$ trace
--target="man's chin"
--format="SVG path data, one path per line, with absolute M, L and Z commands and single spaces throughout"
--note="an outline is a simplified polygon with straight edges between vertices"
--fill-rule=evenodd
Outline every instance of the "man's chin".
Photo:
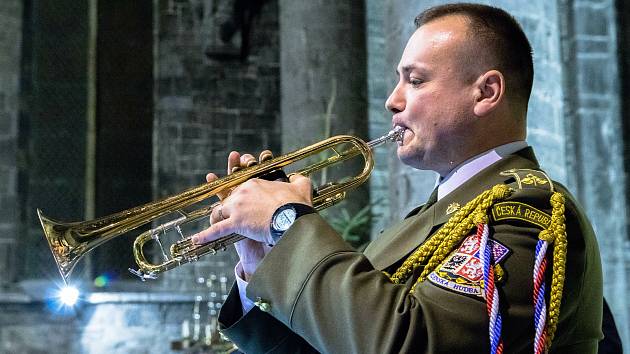
M 410 151 L 407 147 L 403 145 L 398 147 L 397 151 L 397 155 L 400 161 L 404 164 L 413 168 L 420 169 L 427 169 L 423 167 L 423 160 L 422 158 L 423 154 L 415 151 Z

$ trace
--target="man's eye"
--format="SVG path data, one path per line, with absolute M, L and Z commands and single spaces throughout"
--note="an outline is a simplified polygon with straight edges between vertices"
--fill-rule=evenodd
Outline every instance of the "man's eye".
M 420 79 L 410 79 L 410 83 L 413 87 L 417 87 L 424 83 L 424 81 Z

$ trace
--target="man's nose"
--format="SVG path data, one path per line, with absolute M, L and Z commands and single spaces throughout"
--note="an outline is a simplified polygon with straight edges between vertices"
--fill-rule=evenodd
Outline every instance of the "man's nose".
M 405 107 L 405 103 L 404 96 L 401 91 L 400 85 L 397 85 L 392 92 L 388 98 L 385 103 L 385 108 L 391 112 L 396 113 L 404 111 Z

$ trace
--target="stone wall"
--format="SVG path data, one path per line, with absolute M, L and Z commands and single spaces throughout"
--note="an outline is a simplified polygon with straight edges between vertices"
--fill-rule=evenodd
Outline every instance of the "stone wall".
M 242 39 L 238 32 L 228 45 L 219 41 L 219 26 L 231 17 L 231 1 L 184 1 L 154 0 L 154 30 L 155 37 L 154 90 L 155 115 L 153 136 L 154 198 L 169 195 L 202 183 L 207 172 L 225 174 L 226 155 L 232 150 L 255 152 L 266 146 L 276 151 L 280 149 L 278 8 L 275 0 L 268 0 L 252 22 L 248 57 L 242 57 L 239 50 Z M 95 293 L 90 283 L 84 283 L 84 297 L 76 311 L 62 314 L 63 310 L 44 293 L 55 287 L 56 268 L 37 263 L 38 271 L 28 274 L 40 280 L 16 282 L 0 289 L 0 353 L 172 353 L 171 342 L 181 339 L 184 334 L 195 335 L 195 320 L 200 322 L 200 336 L 203 340 L 206 325 L 216 315 L 233 274 L 234 252 L 228 251 L 214 257 L 206 257 L 196 265 L 183 266 L 151 284 L 119 282 L 108 288 L 109 293 Z M 21 225 L 18 219 L 17 155 L 20 61 L 20 35 L 23 31 L 21 1 L 11 0 L 0 5 L 0 20 L 3 26 L 0 78 L 0 183 L 0 246 L 1 286 L 9 281 L 15 268 L 10 266 L 13 249 L 7 250 Z M 85 47 L 48 46 L 49 41 L 61 41 L 66 32 L 50 30 L 50 35 L 45 31 L 35 38 L 41 46 L 83 59 Z M 41 99 L 49 103 L 57 99 L 55 113 L 66 107 L 79 107 L 71 118 L 85 119 L 84 102 L 69 102 L 60 96 L 29 92 L 31 99 Z M 56 132 L 48 126 L 56 121 L 41 114 L 42 124 L 34 134 L 26 136 L 26 146 L 40 146 L 49 140 L 41 138 Z M 50 252 L 41 238 L 41 228 L 31 231 L 43 251 L 40 258 L 50 261 Z M 76 124 L 68 130 L 74 141 L 84 142 L 83 124 Z M 44 80 L 70 70 L 50 62 Z M 54 145 L 82 160 L 83 152 L 55 141 Z M 80 97 L 85 97 L 85 83 L 75 86 L 67 85 L 67 89 Z M 214 277 L 221 280 L 221 289 L 210 290 L 208 281 Z M 37 189 L 41 198 L 54 199 L 57 188 L 45 193 Z M 85 62 L 71 68 L 85 75 Z M 34 105 L 27 113 L 38 114 L 46 111 Z M 82 203 L 69 203 L 77 206 L 79 212 L 69 213 L 76 217 L 83 208 Z M 207 302 L 214 298 L 218 300 L 210 308 Z M 81 273 L 75 270 L 74 281 L 81 277 Z M 42 177 L 47 174 L 39 170 L 32 170 Z M 81 182 L 73 187 L 81 192 Z
M 281 100 L 282 126 L 282 148 L 286 153 L 333 136 L 344 134 L 356 136 L 364 139 L 368 138 L 368 131 L 366 88 L 365 11 L 363 2 L 326 0 L 317 2 L 285 0 L 279 2 L 280 17 Z M 366 210 L 369 199 L 369 188 L 365 183 L 349 193 L 340 204 L 322 211 L 322 215 L 339 228 L 343 225 L 349 225 L 352 217 L 357 215 L 361 209 Z M 333 181 L 338 182 L 363 170 L 364 164 L 362 159 L 356 158 L 342 162 L 322 173 L 312 173 L 311 178 L 316 187 Z M 369 228 L 369 222 L 363 222 L 344 232 L 342 236 L 355 245 L 367 242 L 366 232 Z M 332 150 L 327 150 L 324 157 L 317 155 L 320 160 L 332 155 Z M 297 169 L 294 165 L 286 170 L 293 171 Z M 338 145 L 336 150 L 341 152 L 344 148 Z M 316 161 L 312 156 L 309 161 Z
M 193 0 L 187 1 L 155 0 L 155 77 L 154 164 L 154 193 L 156 198 L 172 194 L 203 183 L 208 172 L 225 175 L 227 156 L 232 150 L 257 154 L 263 148 L 280 151 L 279 55 L 278 14 L 277 0 L 266 1 L 251 26 L 249 55 L 242 59 L 231 54 L 237 53 L 241 41 L 238 34 L 227 44 L 222 42 L 218 35 L 221 25 L 230 19 L 233 1 Z M 231 267 L 235 263 L 232 249 L 217 256 L 206 257 L 194 266 L 205 269 Z M 188 269 L 171 271 L 166 277 L 169 289 L 194 285 L 194 273 Z M 225 273 L 234 274 L 230 269 Z
M 615 2 L 611 0 L 582 0 L 573 2 L 568 7 L 559 1 L 560 12 L 567 27 L 562 32 L 563 63 L 565 79 L 565 132 L 569 144 L 567 174 L 572 176 L 578 198 L 586 209 L 598 237 L 603 266 L 605 295 L 610 304 L 627 350 L 630 343 L 630 302 L 624 294 L 630 290 L 630 244 L 628 240 L 627 220 L 626 177 L 624 170 L 624 148 L 622 116 L 620 109 L 620 97 L 620 85 L 617 42 L 618 30 Z
M 0 295 L 0 305 L 2 309 L 0 316 L 0 353 L 26 353 L 33 354 L 56 353 L 75 353 L 112 354 L 143 353 L 152 354 L 185 352 L 176 348 L 181 347 L 182 333 L 188 331 L 192 337 L 193 331 L 195 300 L 193 296 L 174 295 L 149 297 L 144 294 L 119 294 L 112 296 L 105 294 L 93 293 L 90 300 L 83 303 L 71 310 L 51 301 L 44 301 L 21 295 L 10 298 L 6 295 Z M 203 341 L 207 321 L 204 317 L 201 324 L 201 337 Z M 218 343 L 219 335 L 212 327 L 209 333 L 213 333 L 215 340 L 215 346 L 224 345 Z M 201 307 L 203 316 L 206 307 Z
M 18 185 L 20 201 L 20 236 L 17 241 L 20 248 L 16 266 L 19 275 L 17 280 L 57 275 L 47 242 L 42 242 L 42 230 L 37 214 L 37 209 L 43 210 L 45 214 L 58 220 L 80 220 L 85 210 L 86 149 L 87 63 L 88 22 L 87 17 L 88 3 L 64 0 L 54 2 L 33 0 L 24 2 L 22 33 L 23 48 L 20 70 L 20 95 L 19 144 L 22 161 Z M 73 28 L 66 31 L 61 29 Z
M 389 86 L 394 69 L 386 65 L 386 57 L 384 50 L 386 43 L 384 28 L 386 24 L 386 2 L 379 0 L 366 0 L 367 63 L 369 138 L 376 138 L 384 134 L 391 129 L 391 114 L 386 110 L 384 105 L 388 95 Z M 391 215 L 390 204 L 392 202 L 388 196 L 391 184 L 396 183 L 396 179 L 392 178 L 390 167 L 392 161 L 388 158 L 395 153 L 396 146 L 385 146 L 374 151 L 375 161 L 375 166 L 369 181 L 370 185 L 370 201 L 372 206 L 373 220 L 371 230 L 371 239 L 376 238 L 383 229 L 397 218 Z
M 8 0 L 0 3 L 0 19 L 3 29 L 0 35 L 0 269 L 3 269 L 0 276 L 0 288 L 13 280 L 14 253 L 16 249 L 16 239 L 18 235 L 18 223 L 19 219 L 18 208 L 18 128 L 20 64 L 21 54 L 22 2 L 18 0 Z

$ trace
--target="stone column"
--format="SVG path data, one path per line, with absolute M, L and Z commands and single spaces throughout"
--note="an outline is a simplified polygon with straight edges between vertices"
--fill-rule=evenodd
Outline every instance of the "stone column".
M 383 10 L 385 14 L 383 27 L 384 31 L 385 45 L 381 54 L 385 59 L 385 79 L 387 95 L 391 93 L 397 81 L 395 71 L 407 41 L 415 29 L 413 22 L 416 15 L 426 8 L 443 3 L 439 1 L 424 1 L 420 2 L 411 0 L 387 0 Z M 437 175 L 433 172 L 416 170 L 402 164 L 398 159 L 393 149 L 392 153 L 388 155 L 389 185 L 387 196 L 390 202 L 390 210 L 386 217 L 390 225 L 400 219 L 416 206 L 425 202 L 433 189 Z M 391 114 L 386 114 L 387 119 L 391 119 Z
M 330 0 L 302 1 L 280 0 L 281 87 L 282 140 L 283 151 L 287 152 L 333 135 L 349 134 L 367 139 L 366 60 L 364 5 L 362 1 L 336 1 Z M 353 213 L 368 202 L 367 186 L 363 186 L 358 193 L 351 193 L 351 202 L 346 207 Z
M 604 293 L 614 315 L 622 340 L 627 346 L 630 341 L 630 303 L 626 296 L 630 284 L 627 270 L 630 264 L 627 222 L 627 179 L 624 171 L 624 124 L 620 107 L 623 96 L 620 86 L 629 78 L 619 76 L 619 51 L 627 49 L 617 45 L 618 31 L 628 31 L 615 21 L 630 14 L 622 5 L 619 18 L 614 5 L 623 3 L 610 0 L 603 1 L 586 0 L 578 2 L 568 1 L 558 1 L 559 17 L 562 22 L 561 58 L 563 66 L 565 98 L 563 110 L 565 117 L 564 123 L 567 137 L 567 158 L 570 163 L 566 172 L 575 185 L 574 191 L 587 212 L 598 237 L 604 275 Z

